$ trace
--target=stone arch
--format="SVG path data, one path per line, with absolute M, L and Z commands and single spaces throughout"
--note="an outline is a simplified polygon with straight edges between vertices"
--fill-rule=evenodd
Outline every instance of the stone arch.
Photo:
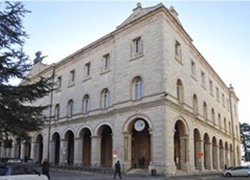
M 107 126 L 112 129 L 113 129 L 113 127 L 110 123 L 104 122 L 99 123 L 97 126 L 96 126 L 94 130 L 94 134 L 92 135 L 97 136 L 99 136 L 101 127 L 103 126 Z
M 193 130 L 194 148 L 194 164 L 195 168 L 201 170 L 201 160 L 200 158 L 202 157 L 198 157 L 197 154 L 198 152 L 202 152 L 202 143 L 201 134 L 198 128 L 196 128 Z
M 95 134 L 93 130 L 94 129 L 89 126 L 89 125 L 85 125 L 80 127 L 79 128 L 76 133 L 76 138 L 81 138 L 83 131 L 83 129 L 88 129 L 93 137 L 94 133 Z
M 187 127 L 184 120 L 178 119 L 175 124 L 174 127 L 174 140 L 173 138 L 174 144 L 174 161 L 176 165 L 177 169 L 187 170 L 184 168 L 187 166 L 185 166 L 188 161 L 188 138 Z
M 28 158 L 31 158 L 31 138 L 29 137 L 27 138 L 23 141 L 24 150 L 23 153 L 24 161 L 26 162 Z
M 219 155 L 220 165 L 220 169 L 224 169 L 225 160 L 224 157 L 224 147 L 223 142 L 220 138 L 219 143 Z
M 133 168 L 148 168 L 148 166 L 152 158 L 151 151 L 152 153 L 151 146 L 151 139 L 152 123 L 148 116 L 147 116 L 143 114 L 137 114 L 128 118 L 125 123 L 123 127 L 124 141 L 124 157 L 125 161 L 131 162 L 130 163 L 130 167 Z
M 124 124 L 123 128 L 123 132 L 125 133 L 129 131 L 130 129 L 131 131 L 131 122 L 132 124 L 135 120 L 136 119 L 143 119 L 148 123 L 149 127 L 149 129 L 152 129 L 150 130 L 154 129 L 153 124 L 149 117 L 143 114 L 137 114 L 130 116 L 126 121 Z
M 21 158 L 21 146 L 22 142 L 21 138 L 17 137 L 19 138 L 16 138 L 14 142 L 16 142 L 14 144 L 15 150 L 14 155 L 15 153 L 15 157 Z
M 112 167 L 112 160 L 113 140 L 113 132 L 111 126 L 105 123 L 101 124 L 100 124 L 96 130 L 97 135 L 100 139 L 100 162 L 101 166 L 108 167 Z
M 44 145 L 43 143 L 44 139 L 43 141 L 43 136 L 40 134 L 39 133 L 36 137 L 35 141 L 34 150 L 34 158 L 37 162 L 41 163 L 43 158 L 43 149 Z
M 53 140 L 53 136 L 54 134 L 58 134 L 59 137 L 63 137 L 63 134 L 59 131 L 55 130 L 57 131 L 53 131 L 51 132 L 50 141 Z
M 229 160 L 230 166 L 233 166 L 234 161 L 233 163 L 234 160 L 233 157 L 234 159 L 234 153 L 235 153 L 233 149 L 233 146 L 230 142 L 229 151 Z
M 52 148 L 51 157 L 52 158 L 50 158 L 53 163 L 54 161 L 54 164 L 58 165 L 60 162 L 60 138 L 61 136 L 59 132 L 53 132 L 52 135 L 51 150 Z
M 203 148 L 204 154 L 204 168 L 210 170 L 211 168 L 211 150 L 210 152 L 211 148 L 211 144 L 210 139 L 208 133 L 205 133 L 203 138 L 204 144 Z
M 82 157 L 81 161 L 84 166 L 88 166 L 91 165 L 91 150 L 92 142 L 91 137 L 93 133 L 92 132 L 90 128 L 88 127 L 83 127 L 79 132 L 78 136 L 80 141 L 77 143 L 80 143 L 79 148 L 80 149 L 82 149 L 81 154 L 82 152 L 82 154 L 81 158 Z
M 66 142 L 67 152 L 67 156 L 66 160 L 69 165 L 73 165 L 74 163 L 74 140 L 75 136 L 73 131 L 70 129 L 66 131 L 64 135 L 64 138 Z
M 225 164 L 228 168 L 230 166 L 229 157 L 229 146 L 227 140 L 225 143 Z
M 218 169 L 219 168 L 218 165 L 218 149 L 217 140 L 215 136 L 212 138 L 212 165 L 213 169 Z

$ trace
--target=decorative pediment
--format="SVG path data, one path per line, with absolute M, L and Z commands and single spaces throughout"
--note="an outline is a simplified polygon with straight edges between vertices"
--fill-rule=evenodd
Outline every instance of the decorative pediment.
M 145 15 L 161 7 L 162 7 L 166 8 L 165 7 L 162 3 L 159 3 L 158 5 L 150 7 L 144 8 L 142 8 L 141 3 L 137 3 L 137 6 L 134 10 L 133 8 L 133 12 L 121 25 L 117 26 L 117 30 L 118 29 L 128 24 Z M 177 22 L 181 25 L 181 24 L 178 18 L 178 13 L 175 11 L 173 6 L 171 6 L 169 10 L 169 11 L 174 18 L 175 18 Z

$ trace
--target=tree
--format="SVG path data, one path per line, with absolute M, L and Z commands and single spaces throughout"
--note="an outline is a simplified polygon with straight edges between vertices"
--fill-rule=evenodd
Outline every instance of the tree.
M 241 124 L 240 122 L 240 129 L 241 139 L 241 143 L 242 143 L 245 154 L 245 159 L 246 161 L 250 161 L 250 151 L 249 153 L 248 148 L 250 148 L 250 125 L 247 123 L 243 123 Z
M 23 139 L 28 138 L 29 132 L 40 130 L 47 118 L 43 115 L 43 111 L 49 106 L 33 106 L 32 103 L 41 98 L 49 94 L 51 90 L 52 84 L 49 78 L 40 77 L 39 81 L 35 83 L 30 83 L 28 78 L 25 77 L 32 67 L 31 62 L 23 50 L 23 47 L 28 36 L 22 24 L 22 19 L 24 18 L 26 13 L 30 13 L 30 11 L 26 10 L 22 2 L 7 2 L 1 3 L 0 1 L 0 139 L 8 146 L 8 139 L 9 135 Z M 12 79 L 17 79 L 21 82 L 26 82 L 18 85 L 13 85 L 11 82 Z

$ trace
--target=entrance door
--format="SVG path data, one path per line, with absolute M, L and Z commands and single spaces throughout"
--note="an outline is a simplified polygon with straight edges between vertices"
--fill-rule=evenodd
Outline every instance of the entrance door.
M 150 149 L 150 137 L 149 130 L 148 132 L 149 127 L 146 121 L 141 119 L 134 121 L 134 125 L 132 131 L 132 168 L 147 168 L 151 160 L 150 155 L 151 154 Z

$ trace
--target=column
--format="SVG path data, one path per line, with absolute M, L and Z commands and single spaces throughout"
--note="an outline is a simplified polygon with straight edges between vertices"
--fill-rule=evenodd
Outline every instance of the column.
M 213 155 L 214 153 L 213 157 L 214 155 L 213 164 L 214 164 L 213 168 L 217 170 L 221 169 L 219 168 L 220 164 L 220 160 L 219 151 L 220 149 L 218 145 L 214 145 L 213 148 Z
M 67 161 L 68 147 L 68 141 L 64 139 L 60 139 L 60 164 L 64 164 L 67 163 L 65 164 L 69 163 Z
M 49 162 L 53 162 L 55 160 L 51 157 L 55 155 L 54 154 L 53 147 L 51 145 L 53 142 L 54 141 L 50 139 L 49 142 L 48 146 L 49 148 L 48 156 Z M 52 154 L 53 154 L 53 155 L 52 156 Z
M 203 149 L 202 151 L 203 144 L 203 140 L 198 140 L 195 142 L 196 146 L 195 144 L 196 152 L 195 157 L 196 169 L 199 169 L 200 171 L 204 169 L 204 162 L 203 164 L 204 158 L 202 157 L 198 157 L 197 153 L 200 152 L 202 152 L 203 153 L 203 157 L 204 155 Z
M 13 148 L 6 148 L 7 153 L 7 157 L 12 157 L 11 154 L 11 149 Z
M 148 165 L 154 165 L 154 153 L 153 138 L 153 130 L 151 129 L 149 129 L 150 139 L 150 161 Z
M 30 158 L 37 160 L 38 160 L 38 156 L 37 145 L 39 143 L 35 142 L 31 142 L 31 157 Z
M 225 152 L 223 147 L 222 146 L 218 147 L 220 148 L 220 169 L 223 170 L 224 168 L 225 163 L 225 159 L 224 152 Z
M 189 172 L 189 161 L 188 154 L 189 156 L 188 145 L 188 136 L 183 136 L 181 137 L 180 138 L 180 145 L 181 143 L 180 152 L 181 150 L 180 155 L 180 159 L 181 169 L 187 171 L 185 172 Z
M 205 165 L 206 163 L 206 169 L 211 170 L 212 168 L 212 155 L 211 157 L 212 152 L 211 143 L 205 143 L 205 145 L 206 153 L 204 155 L 206 156 L 206 160 Z
M 11 157 L 16 157 L 15 154 L 15 146 L 13 144 L 11 150 L 10 148 L 11 153 Z
M 132 157 L 131 152 L 131 139 L 132 135 L 126 132 L 125 134 L 124 132 L 124 162 L 126 163 L 130 163 L 131 165 L 131 155 Z
M 91 155 L 92 153 L 91 159 L 91 163 L 92 165 L 96 165 L 98 166 L 100 165 L 101 149 L 101 138 L 98 136 L 92 136 L 92 138 L 91 136 L 92 140 Z
M 227 146 L 224 150 L 225 152 L 224 156 L 225 154 L 225 163 L 227 166 L 228 168 L 230 165 L 230 159 L 229 150 Z
M 26 151 L 25 144 L 25 142 L 22 142 L 20 143 L 21 147 L 21 151 L 20 155 L 21 157 L 19 158 L 24 159 Z
M 167 174 L 168 175 L 175 174 L 176 172 L 176 166 L 174 158 L 174 139 L 175 129 L 169 129 L 169 131 L 166 130 L 165 137 L 166 135 L 165 143 L 166 157 L 164 165 L 165 164 L 166 164 L 165 171 Z M 172 130 L 172 134 L 171 132 Z
M 5 157 L 4 150 L 4 145 L 2 144 L 0 148 L 1 148 L 1 152 L 0 150 L 1 153 L 1 157 Z
M 74 138 L 74 165 L 82 165 L 82 161 L 83 157 L 82 154 L 83 150 L 82 152 L 83 144 L 83 140 L 79 138 Z
M 50 162 L 53 164 L 55 164 L 55 143 L 56 142 L 52 141 L 50 143 Z

